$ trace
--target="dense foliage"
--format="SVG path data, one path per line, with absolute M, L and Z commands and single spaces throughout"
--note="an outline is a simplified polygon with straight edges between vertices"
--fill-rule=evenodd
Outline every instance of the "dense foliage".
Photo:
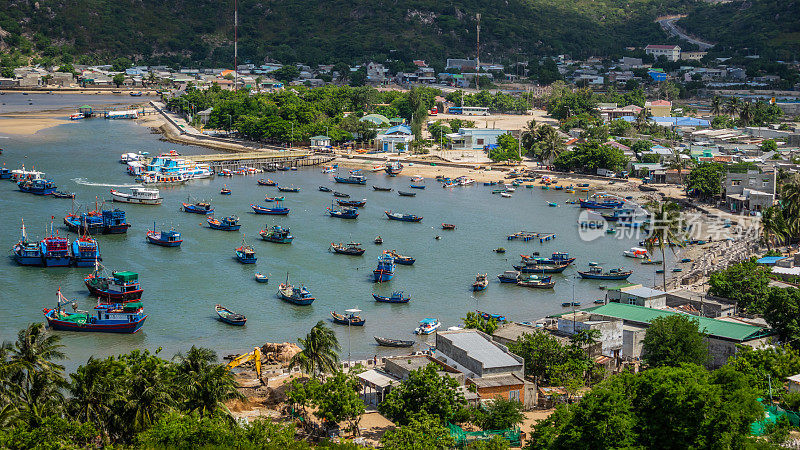
M 709 294 L 737 301 L 737 307 L 750 313 L 759 313 L 763 312 L 766 296 L 770 288 L 769 267 L 757 264 L 755 258 L 730 265 L 726 268 L 712 273 L 709 280 Z
M 458 390 L 458 382 L 453 378 L 447 375 L 437 373 L 437 366 L 432 363 L 425 367 L 410 372 L 408 378 L 399 385 L 390 391 L 378 408 L 383 415 L 398 424 L 403 425 L 412 424 L 415 419 L 426 421 L 422 416 L 429 416 L 443 424 L 451 420 L 466 404 L 463 396 Z
M 540 331 L 522 334 L 517 341 L 510 343 L 508 347 L 511 352 L 522 357 L 525 362 L 525 374 L 534 378 L 540 386 L 551 386 L 555 385 L 567 387 L 569 391 L 573 392 L 600 376 L 592 360 L 584 349 L 596 342 L 597 336 L 589 333 L 577 333 L 570 343 L 562 345 L 555 337 L 548 333 Z
M 567 171 L 579 171 L 585 173 L 596 174 L 597 168 L 607 169 L 617 172 L 622 170 L 626 167 L 629 160 L 621 149 L 607 145 L 603 145 L 595 141 L 580 144 L 573 150 L 564 151 L 555 159 L 553 163 L 558 170 Z
M 708 345 L 697 320 L 683 315 L 671 315 L 656 318 L 651 322 L 646 331 L 642 346 L 643 359 L 651 367 L 669 366 L 678 366 L 685 363 L 704 364 L 708 359 Z
M 703 199 L 709 199 L 720 195 L 722 191 L 722 181 L 724 174 L 724 167 L 718 163 L 700 163 L 688 174 L 686 186 L 688 192 Z

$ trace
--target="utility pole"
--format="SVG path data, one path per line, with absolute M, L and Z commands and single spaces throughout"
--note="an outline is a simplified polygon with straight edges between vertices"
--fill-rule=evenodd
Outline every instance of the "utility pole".
M 476 64 L 476 88 L 479 92 L 480 88 L 479 84 L 480 60 L 480 24 L 481 14 L 477 12 L 476 16 L 477 20 L 477 41 Z
M 237 91 L 238 87 L 238 0 L 234 0 L 235 9 L 234 14 L 234 91 Z

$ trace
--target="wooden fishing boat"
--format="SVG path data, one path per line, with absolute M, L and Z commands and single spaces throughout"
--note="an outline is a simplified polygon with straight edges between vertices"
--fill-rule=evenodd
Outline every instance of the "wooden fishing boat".
M 275 243 L 290 244 L 294 237 L 291 233 L 288 227 L 284 228 L 278 225 L 275 225 L 266 229 L 262 229 L 259 233 L 263 240 Z
M 488 287 L 488 279 L 487 274 L 477 274 L 475 282 L 472 285 L 472 290 L 477 292 L 484 290 Z
M 570 257 L 568 252 L 553 252 L 550 258 L 540 257 L 538 251 L 531 255 L 520 255 L 522 259 L 522 262 L 529 266 L 533 266 L 541 264 L 557 265 L 564 264 L 572 264 L 577 259 L 573 257 Z
M 632 270 L 624 271 L 623 269 L 619 268 L 612 269 L 606 272 L 599 266 L 591 266 L 588 271 L 578 271 L 579 277 L 586 279 L 609 280 L 624 280 L 631 276 L 633 272 Z
M 395 213 L 390 210 L 385 212 L 387 218 L 391 220 L 407 222 L 420 222 L 423 218 L 423 217 L 410 214 Z
M 357 208 L 345 207 L 337 207 L 333 205 L 330 207 L 326 208 L 330 216 L 345 219 L 356 219 L 359 214 Z
M 424 189 L 427 187 L 424 185 L 418 185 L 410 184 L 409 187 L 413 189 Z
M 681 272 L 684 270 L 681 268 L 677 267 L 672 269 L 672 272 Z
M 400 255 L 394 250 L 387 250 L 382 253 L 386 254 L 390 256 L 395 259 L 394 260 L 396 264 L 405 265 L 413 265 L 415 261 L 415 258 L 408 256 Z
M 453 230 L 457 227 L 454 224 L 442 223 L 441 226 L 443 230 Z
M 236 326 L 244 326 L 247 320 L 245 316 L 241 314 L 236 313 L 218 304 L 215 306 L 215 310 L 218 316 L 219 316 L 219 320 L 225 323 Z
M 336 202 L 341 206 L 352 207 L 364 207 L 366 203 L 366 199 L 361 199 L 363 200 L 336 200 Z
M 146 236 L 147 241 L 152 244 L 165 247 L 179 247 L 183 241 L 181 234 L 173 229 L 166 231 L 163 230 L 159 231 L 155 231 L 155 222 L 152 230 L 148 230 Z
M 103 276 L 100 264 L 95 262 L 95 270 L 89 275 L 84 278 L 84 282 L 91 295 L 106 299 L 110 302 L 128 302 L 141 299 L 143 291 L 140 287 L 138 273 L 128 271 L 116 272 L 112 272 L 111 276 Z
M 348 194 L 336 191 L 334 191 L 333 194 L 333 196 L 343 198 L 350 198 L 350 195 Z
M 551 207 L 558 207 L 558 204 L 554 202 L 548 202 L 548 206 Z
M 382 240 L 381 236 L 377 236 L 374 240 L 374 243 L 377 245 L 381 245 L 383 242 L 383 238 Z
M 288 187 L 283 186 L 279 186 L 278 189 L 281 192 L 290 192 L 295 193 L 300 191 L 300 189 L 296 187 L 292 186 Z
M 391 296 L 387 297 L 372 293 L 373 298 L 378 302 L 389 303 L 407 303 L 411 300 L 411 296 L 403 296 L 403 291 L 394 291 Z
M 346 315 L 331 311 L 330 313 L 332 317 L 334 323 L 339 324 L 353 326 L 363 326 L 366 320 L 357 315 L 353 314 Z
M 580 306 L 580 302 L 564 302 L 560 305 L 563 307 L 575 307 Z
M 277 182 L 274 181 L 270 179 L 265 180 L 267 181 L 261 180 L 259 180 L 259 184 L 261 185 L 268 186 L 277 186 Z
M 133 334 L 142 328 L 147 317 L 144 313 L 141 302 L 136 302 L 124 304 L 98 304 L 94 309 L 94 315 L 87 312 L 80 312 L 70 313 L 63 311 L 62 307 L 74 302 L 63 297 L 59 288 L 57 295 L 57 306 L 53 309 L 43 308 L 44 315 L 50 329 L 60 331 L 99 332 L 120 333 Z
M 530 279 L 526 280 L 520 280 L 515 283 L 519 286 L 533 288 L 548 289 L 553 288 L 555 284 L 555 280 L 549 280 L 545 281 L 544 279 L 534 280 L 536 279 Z
M 231 195 L 232 191 L 230 189 L 226 188 L 222 188 L 220 191 L 220 194 L 223 195 Z
M 270 202 L 278 202 L 286 200 L 284 196 L 279 197 L 275 197 L 265 196 L 265 201 Z
M 208 217 L 207 222 L 210 228 L 217 230 L 226 231 L 237 231 L 241 228 L 241 224 L 239 224 L 239 217 L 231 215 L 221 219 L 217 219 L 213 217 Z
M 500 254 L 504 254 L 506 251 L 506 249 L 502 247 L 500 247 L 493 250 L 494 252 Z
M 641 264 L 646 265 L 658 265 L 662 264 L 663 261 L 661 260 L 656 260 L 646 259 L 641 262 Z
M 378 345 L 388 347 L 405 348 L 413 346 L 415 343 L 415 341 L 411 341 L 395 339 L 391 339 L 375 336 L 373 336 Z
M 92 267 L 96 261 L 101 261 L 99 246 L 97 240 L 88 235 L 84 235 L 72 241 L 72 264 L 76 267 Z
M 385 171 L 391 178 L 397 175 L 401 172 L 403 168 L 403 164 L 399 161 L 391 161 L 386 163 Z
M 259 205 L 251 204 L 250 206 L 256 214 L 275 215 L 286 215 L 290 212 L 290 208 L 284 207 L 277 205 L 273 208 L 264 207 Z
M 214 212 L 214 208 L 210 204 L 209 202 L 197 202 L 193 203 L 182 203 L 182 208 L 184 212 L 190 213 L 210 215 Z M 190 198 L 187 198 L 187 202 L 190 202 Z
M 256 263 L 257 259 L 254 248 L 251 246 L 245 244 L 244 238 L 241 246 L 235 249 L 236 258 L 240 263 L 245 264 L 252 264 Z
M 65 198 L 74 199 L 75 197 L 75 193 L 71 193 L 57 190 L 52 193 L 53 198 Z
M 417 194 L 413 192 L 398 191 L 398 193 L 400 196 L 413 197 Z
M 315 299 L 305 286 L 296 287 L 291 285 L 289 282 L 289 276 L 287 272 L 286 282 L 280 284 L 277 293 L 279 298 L 285 301 L 296 305 L 303 306 L 311 305 Z
M 340 244 L 331 243 L 329 249 L 335 253 L 339 254 L 343 254 L 353 256 L 360 256 L 365 253 L 365 249 L 359 243 L 351 242 L 347 244 L 338 243 Z
M 499 314 L 489 313 L 478 310 L 475 311 L 485 320 L 489 320 L 493 319 L 497 321 L 505 322 L 507 320 L 506 316 Z
M 254 276 L 255 280 L 259 283 L 268 283 L 269 279 L 267 275 L 263 275 L 262 273 L 258 272 L 256 272 Z
M 52 180 L 35 179 L 33 180 L 22 180 L 17 183 L 18 189 L 22 192 L 38 195 L 52 195 L 58 188 Z
M 393 277 L 394 272 L 395 268 L 395 263 L 394 259 L 390 255 L 383 253 L 378 258 L 378 264 L 375 270 L 373 270 L 373 282 L 383 282 L 390 281 Z
M 524 265 L 513 265 L 514 269 L 523 273 L 560 273 L 564 271 L 570 264 L 538 264 L 530 266 Z
M 388 192 L 392 191 L 393 189 L 391 188 L 374 186 L 373 184 L 373 190 L 377 191 Z
M 348 177 L 334 176 L 334 180 L 338 183 L 351 184 L 365 185 L 367 180 L 365 176 L 357 174 L 352 174 Z
M 505 271 L 504 273 L 497 276 L 501 283 L 516 283 L 520 278 L 520 272 L 515 270 L 511 270 L 509 271 Z
M 332 189 L 329 188 L 325 186 L 319 186 L 319 191 L 324 192 L 332 192 Z

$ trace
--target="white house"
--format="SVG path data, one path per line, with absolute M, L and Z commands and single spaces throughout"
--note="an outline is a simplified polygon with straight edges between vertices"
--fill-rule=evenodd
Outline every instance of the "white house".
M 451 142 L 449 147 L 454 150 L 481 150 L 488 146 L 496 145 L 498 137 L 509 132 L 507 130 L 483 128 L 460 128 L 458 133 L 452 133 L 447 135 Z
M 414 137 L 410 127 L 406 125 L 396 125 L 377 135 L 376 140 L 375 138 L 377 151 L 390 152 L 400 152 L 408 150 Z
M 680 46 L 676 45 L 648 45 L 645 49 L 646 54 L 653 55 L 656 59 L 660 56 L 664 56 L 670 61 L 676 61 L 680 60 L 681 50 Z
M 330 147 L 331 143 L 331 138 L 327 136 L 321 135 L 317 135 L 319 136 L 314 136 L 310 138 L 310 145 L 312 149 L 324 149 Z

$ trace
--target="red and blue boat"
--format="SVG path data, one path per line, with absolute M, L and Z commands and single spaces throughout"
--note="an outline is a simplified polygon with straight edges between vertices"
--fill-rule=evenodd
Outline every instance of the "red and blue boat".
M 245 264 L 255 264 L 257 260 L 254 248 L 250 245 L 246 245 L 244 238 L 240 247 L 236 248 L 235 252 L 236 258 L 240 263 Z
M 144 313 L 141 302 L 122 304 L 98 304 L 94 309 L 94 315 L 87 312 L 77 312 L 71 313 L 64 311 L 62 307 L 73 302 L 63 297 L 59 289 L 58 294 L 57 307 L 53 309 L 44 308 L 43 313 L 50 329 L 60 331 L 97 332 L 118 333 L 132 334 L 137 332 L 142 328 L 147 317 Z
M 275 225 L 262 230 L 259 233 L 262 239 L 270 242 L 277 243 L 287 244 L 291 243 L 294 237 L 291 233 L 289 228 L 284 228 L 279 225 Z
M 254 204 L 250 205 L 253 210 L 256 214 L 277 215 L 286 215 L 290 212 L 290 208 L 284 207 L 279 203 L 273 208 L 269 208 Z
M 411 296 L 404 296 L 402 291 L 394 291 L 391 296 L 387 297 L 378 295 L 373 293 L 372 295 L 376 302 L 390 303 L 407 303 L 411 300 Z
M 214 209 L 209 202 L 199 202 L 189 203 L 182 202 L 182 208 L 184 212 L 191 213 L 209 215 L 214 213 Z M 191 200 L 187 199 L 187 202 Z
M 58 188 L 52 180 L 36 179 L 32 180 L 23 180 L 18 182 L 17 184 L 20 191 L 37 195 L 52 195 Z
M 418 216 L 411 214 L 394 213 L 390 210 L 385 212 L 386 216 L 391 220 L 407 222 L 420 222 L 423 218 L 422 216 Z
M 315 298 L 306 287 L 302 285 L 299 287 L 292 286 L 289 282 L 289 276 L 287 272 L 287 277 L 285 282 L 280 284 L 277 293 L 279 298 L 287 302 L 297 305 L 304 306 L 311 305 L 315 299 Z
M 390 281 L 393 277 L 394 272 L 395 268 L 395 263 L 394 259 L 391 255 L 383 253 L 378 258 L 378 264 L 375 270 L 373 270 L 373 278 L 374 282 L 383 282 Z
M 402 162 L 397 161 L 393 161 L 387 163 L 385 167 L 385 171 L 389 176 L 393 177 L 401 173 L 403 166 Z
M 77 267 L 92 267 L 96 261 L 102 260 L 97 240 L 85 234 L 72 242 L 72 257 L 73 265 Z
M 147 241 L 152 244 L 165 247 L 179 247 L 183 241 L 181 233 L 173 229 L 167 230 L 155 231 L 155 222 L 152 230 L 147 230 L 146 237 Z
M 70 231 L 85 234 L 125 234 L 130 226 L 126 220 L 126 215 L 124 211 L 117 209 L 112 210 L 92 211 L 86 213 L 78 214 L 69 214 L 64 218 L 64 222 Z
M 333 205 L 326 209 L 330 216 L 345 219 L 356 219 L 359 214 L 357 208 L 351 207 L 337 207 Z
M 221 219 L 217 219 L 213 217 L 208 217 L 207 220 L 209 227 L 216 230 L 227 231 L 237 231 L 241 228 L 241 224 L 239 224 L 239 218 L 235 216 L 231 215 Z
M 579 199 L 580 206 L 581 208 L 598 209 L 614 209 L 622 207 L 625 201 L 615 200 L 606 200 L 598 201 L 586 199 Z
M 46 267 L 66 267 L 72 265 L 72 257 L 70 254 L 70 244 L 67 238 L 60 237 L 56 234 L 45 238 L 40 243 L 42 255 L 42 264 Z
M 91 274 L 84 278 L 84 283 L 92 295 L 115 302 L 128 302 L 140 300 L 142 295 L 143 291 L 140 287 L 138 273 L 129 271 L 113 272 L 111 276 L 103 276 L 100 265 L 96 263 L 95 271 Z
M 415 262 L 415 258 L 409 256 L 401 255 L 394 250 L 387 250 L 383 252 L 393 258 L 396 264 L 405 265 L 413 265 Z
M 527 255 L 521 255 L 522 261 L 528 266 L 532 266 L 542 264 L 556 265 L 567 264 L 572 264 L 576 258 L 571 258 L 568 252 L 553 252 L 550 258 L 539 257 Z
M 365 322 L 365 319 L 353 313 L 346 315 L 331 311 L 330 313 L 332 317 L 333 322 L 337 324 L 352 326 L 364 326 Z

